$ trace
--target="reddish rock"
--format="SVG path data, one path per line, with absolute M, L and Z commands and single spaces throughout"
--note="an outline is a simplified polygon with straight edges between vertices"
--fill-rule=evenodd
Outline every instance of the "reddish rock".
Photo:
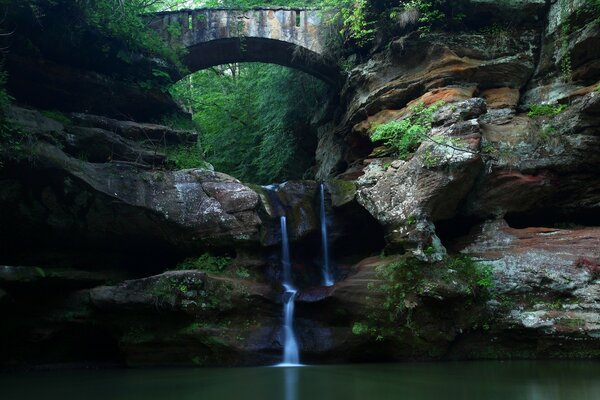
M 489 89 L 482 91 L 481 95 L 486 101 L 488 109 L 494 109 L 509 108 L 514 109 L 517 107 L 520 97 L 520 93 L 518 89 L 505 87 L 499 88 Z

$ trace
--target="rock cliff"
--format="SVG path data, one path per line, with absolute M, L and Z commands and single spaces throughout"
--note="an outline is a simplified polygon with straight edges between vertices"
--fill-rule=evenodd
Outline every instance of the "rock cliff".
M 299 286 L 296 327 L 304 362 L 331 362 L 428 359 L 599 358 L 600 244 L 600 133 L 600 25 L 595 14 L 581 11 L 585 0 L 488 2 L 473 0 L 471 21 L 490 15 L 490 25 L 459 32 L 407 32 L 349 71 L 335 115 L 320 129 L 317 180 L 325 182 L 332 254 L 338 282 L 332 287 L 320 287 L 318 273 L 320 261 L 317 181 L 289 182 L 272 188 L 247 185 L 210 167 L 178 171 L 168 164 L 166 153 L 180 144 L 194 142 L 196 133 L 155 124 L 122 120 L 125 114 L 139 121 L 155 120 L 150 114 L 170 113 L 174 107 L 167 95 L 140 96 L 136 89 L 121 91 L 117 102 L 90 98 L 89 89 L 98 85 L 114 94 L 114 85 L 79 65 L 87 84 L 77 89 L 48 77 L 70 80 L 83 75 L 62 72 L 74 65 L 34 64 L 15 55 L 10 62 L 42 80 L 46 95 L 36 100 L 25 90 L 31 85 L 17 73 L 11 89 L 22 94 L 7 116 L 27 134 L 26 156 L 4 156 L 0 176 L 0 310 L 6 322 L 0 330 L 0 365 L 5 366 L 87 362 L 132 365 L 248 365 L 276 363 L 282 348 L 279 216 L 288 215 L 295 278 Z M 432 107 L 428 137 L 402 158 L 371 137 L 378 125 L 410 119 L 416 107 Z M 51 103 L 64 114 L 39 112 Z M 58 102 L 57 87 L 63 87 L 68 94 Z M 181 261 L 201 258 L 199 265 Z

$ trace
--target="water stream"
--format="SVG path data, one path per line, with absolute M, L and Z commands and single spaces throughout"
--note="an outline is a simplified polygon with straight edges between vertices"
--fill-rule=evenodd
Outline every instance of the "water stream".
M 322 253 L 323 261 L 322 259 L 323 271 L 323 286 L 333 286 L 335 282 L 332 274 L 331 269 L 329 255 L 329 248 L 327 226 L 327 218 L 325 204 L 325 188 L 323 183 L 320 184 L 320 217 L 321 235 Z
M 299 365 L 299 351 L 293 324 L 295 300 L 298 290 L 294 287 L 291 270 L 291 262 L 289 248 L 289 241 L 287 231 L 287 225 L 286 216 L 280 216 L 282 241 L 282 255 L 281 259 L 283 274 L 283 284 L 285 291 L 283 301 L 283 316 L 284 346 L 283 361 L 279 366 L 295 366 Z

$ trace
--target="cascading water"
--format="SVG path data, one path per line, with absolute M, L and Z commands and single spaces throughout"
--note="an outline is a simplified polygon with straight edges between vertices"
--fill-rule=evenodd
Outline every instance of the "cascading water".
M 329 250 L 325 204 L 325 188 L 323 183 L 321 183 L 320 188 L 320 219 L 321 231 L 322 253 L 323 261 L 322 259 L 323 271 L 323 285 L 328 286 L 334 285 L 334 279 L 331 270 L 329 256 Z
M 283 284 L 285 291 L 283 301 L 284 306 L 283 311 L 284 322 L 283 326 L 284 334 L 284 350 L 282 366 L 290 366 L 299 365 L 299 351 L 293 325 L 295 300 L 297 291 L 293 284 L 291 269 L 291 262 L 289 250 L 289 241 L 287 231 L 287 224 L 286 217 L 282 215 L 281 220 L 282 250 L 282 258 L 281 258 L 283 274 Z

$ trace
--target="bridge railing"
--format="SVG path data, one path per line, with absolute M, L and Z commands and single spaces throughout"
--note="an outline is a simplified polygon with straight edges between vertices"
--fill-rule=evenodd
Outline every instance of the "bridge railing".
M 259 7 L 250 9 L 213 8 L 189 9 L 168 12 L 164 12 L 148 15 L 150 27 L 159 32 L 167 41 L 180 43 L 188 47 L 200 43 L 218 39 L 252 37 L 285 41 L 307 48 L 312 51 L 320 54 L 324 51 L 319 33 L 323 23 L 322 11 L 317 8 L 304 8 L 290 7 L 264 8 Z

